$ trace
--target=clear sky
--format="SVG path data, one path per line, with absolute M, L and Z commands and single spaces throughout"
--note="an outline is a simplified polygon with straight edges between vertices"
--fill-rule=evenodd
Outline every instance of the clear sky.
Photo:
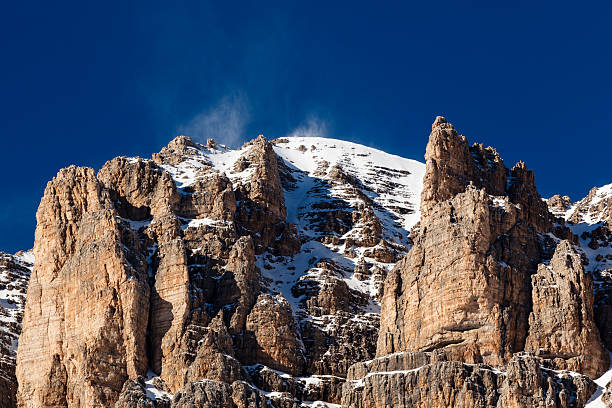
M 536 181 L 543 197 L 562 192 L 578 200 L 593 186 L 612 183 L 611 147 L 612 91 L 612 7 L 610 2 L 466 1 L 449 2 L 317 1 L 288 2 L 242 1 L 145 1 L 141 2 L 35 1 L 4 2 L 0 15 L 0 133 L 2 137 L 0 164 L 0 250 L 11 252 L 32 246 L 36 209 L 47 181 L 62 167 L 73 164 L 97 168 L 116 155 L 139 155 L 148 157 L 181 132 L 199 138 L 214 136 L 234 146 L 263 132 L 269 139 L 297 132 L 319 134 L 357 142 L 421 161 L 432 121 L 438 113 L 447 117 L 468 139 L 497 147 L 508 166 L 521 159 L 536 172 Z

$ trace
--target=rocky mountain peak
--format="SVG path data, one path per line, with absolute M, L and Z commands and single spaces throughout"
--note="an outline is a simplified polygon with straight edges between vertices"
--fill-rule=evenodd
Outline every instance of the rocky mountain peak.
M 161 406 L 195 400 L 214 388 L 217 394 L 213 407 L 230 398 L 234 404 L 286 404 L 294 400 L 340 402 L 342 378 L 352 363 L 373 357 L 378 323 L 379 289 L 391 264 L 408 250 L 410 220 L 417 214 L 422 164 L 349 143 L 330 139 L 290 138 L 274 145 L 261 136 L 233 151 L 210 141 L 204 146 L 187 137 L 177 137 L 150 159 L 120 157 L 110 160 L 98 171 L 73 166 L 62 170 L 48 185 L 38 211 L 35 251 L 39 259 L 29 285 L 29 302 L 25 308 L 18 359 L 19 403 L 23 406 L 55 405 L 60 406 L 128 406 L 139 403 Z M 266 395 L 280 387 L 291 394 Z M 195 386 L 204 378 L 211 389 Z M 164 398 L 151 401 L 149 391 Z
M 206 141 L 205 147 L 209 149 L 213 149 L 213 150 L 217 148 L 217 144 L 215 140 L 216 139 L 210 138 L 209 137 Z
M 578 265 L 573 266 L 575 281 L 584 281 L 584 292 L 575 301 L 567 302 L 568 314 L 576 317 L 566 324 L 583 334 L 584 341 L 575 342 L 576 335 L 561 324 L 555 325 L 551 332 L 536 329 L 535 320 L 546 320 L 541 313 L 555 313 L 555 308 L 546 302 L 552 295 L 539 297 L 542 281 L 537 280 L 530 284 L 530 278 L 548 262 L 547 244 L 541 235 L 550 231 L 553 218 L 537 191 L 533 173 L 520 161 L 509 171 L 495 150 L 478 144 L 469 147 L 466 139 L 437 117 L 426 150 L 426 168 L 421 205 L 420 225 L 411 250 L 387 276 L 383 298 L 377 354 L 381 358 L 392 353 L 433 352 L 441 353 L 445 359 L 476 364 L 487 364 L 504 369 L 514 354 L 523 351 L 536 338 L 556 337 L 564 340 L 547 348 L 548 353 L 562 359 L 555 364 L 559 368 L 570 368 L 591 375 L 600 375 L 609 362 L 591 315 L 586 310 L 592 298 L 587 276 Z M 570 353 L 566 353 L 561 345 L 564 341 L 571 342 L 577 347 Z M 593 359 L 591 365 L 575 364 L 575 360 Z M 562 289 L 555 288 L 557 299 L 565 296 Z M 566 243 L 557 248 L 562 252 Z
M 432 131 L 436 128 L 440 128 L 444 129 L 446 128 L 454 130 L 454 129 L 453 125 L 448 122 L 447 121 L 445 117 L 441 116 L 437 116 L 434 121 L 432 125 Z
M 570 196 L 562 196 L 557 194 L 553 196 L 546 200 L 549 210 L 552 214 L 558 217 L 564 217 L 565 213 L 572 207 L 572 202 Z
M 593 187 L 585 198 L 576 203 L 575 207 L 568 217 L 568 220 L 575 223 L 586 222 L 591 223 L 605 222 L 609 225 L 612 224 L 612 184 L 601 187 Z

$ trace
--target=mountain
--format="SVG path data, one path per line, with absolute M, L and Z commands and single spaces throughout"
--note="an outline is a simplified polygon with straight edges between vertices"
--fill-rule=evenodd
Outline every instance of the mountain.
M 179 399 L 200 398 L 209 392 L 236 394 L 235 400 L 292 401 L 291 393 L 306 401 L 322 400 L 340 403 L 343 379 L 350 364 L 374 357 L 380 307 L 379 296 L 386 273 L 409 248 L 409 229 L 417 220 L 424 164 L 347 142 L 314 138 L 292 138 L 268 142 L 262 136 L 233 151 L 210 141 L 205 147 L 180 136 L 150 160 L 121 157 L 107 162 L 96 175 L 92 169 L 71 167 L 62 170 L 48 185 L 38 211 L 35 250 L 37 266 L 31 278 L 19 353 L 19 401 L 25 405 L 105 405 L 157 393 Z M 199 383 L 203 377 L 215 381 Z
M 612 330 L 610 188 L 594 189 L 577 204 L 560 195 L 544 201 L 538 194 L 533 173 L 522 162 L 508 169 L 495 149 L 468 142 L 441 116 L 433 124 L 424 164 L 353 143 L 326 138 L 292 137 L 267 141 L 262 135 L 234 150 L 210 140 L 204 145 L 180 135 L 150 159 L 118 156 L 98 170 L 72 166 L 61 170 L 48 184 L 38 210 L 33 253 L 12 258 L 11 271 L 20 270 L 21 289 L 30 277 L 26 302 L 15 302 L 12 341 L 2 354 L 11 357 L 23 312 L 16 371 L 19 388 L 15 398 L 14 364 L 4 371 L 10 384 L 8 406 L 33 407 L 47 406 L 186 407 L 385 407 L 389 406 L 578 407 L 612 401 L 611 390 L 606 391 Z

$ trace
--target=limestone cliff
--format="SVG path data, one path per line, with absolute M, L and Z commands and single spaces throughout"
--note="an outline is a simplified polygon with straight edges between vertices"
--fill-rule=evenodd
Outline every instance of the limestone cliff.
M 444 363 L 424 357 L 409 367 L 392 370 L 364 369 L 344 386 L 343 403 L 350 406 L 482 406 L 515 407 L 548 406 L 583 406 L 595 386 L 588 377 L 582 377 L 580 386 L 555 380 L 549 369 L 578 371 L 595 379 L 608 368 L 609 356 L 601 341 L 593 311 L 593 277 L 585 271 L 571 231 L 556 221 L 536 190 L 533 173 L 521 162 L 508 170 L 494 148 L 471 145 L 443 117 L 437 117 L 434 123 L 425 154 L 426 164 L 419 225 L 412 229 L 413 247 L 387 276 L 385 283 L 377 348 L 378 361 L 396 353 L 431 353 Z M 559 197 L 548 202 L 559 213 L 570 205 Z M 487 364 L 505 377 L 491 376 Z M 556 236 L 567 236 L 571 241 L 561 241 Z M 578 387 L 581 397 L 570 395 Z
M 530 275 L 535 272 L 544 250 L 539 234 L 548 231 L 551 225 L 550 216 L 535 187 L 533 174 L 521 162 L 509 171 L 495 150 L 475 144 L 470 149 L 466 138 L 460 135 L 444 118 L 438 117 L 434 123 L 426 152 L 426 170 L 421 206 L 421 218 L 411 251 L 387 277 L 383 299 L 377 354 L 383 355 L 399 351 L 430 351 L 443 348 L 459 361 L 490 364 L 501 367 L 509 361 L 513 353 L 523 350 L 528 331 L 528 321 L 531 305 Z

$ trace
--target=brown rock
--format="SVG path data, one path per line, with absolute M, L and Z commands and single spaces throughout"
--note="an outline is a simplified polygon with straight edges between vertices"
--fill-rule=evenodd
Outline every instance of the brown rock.
M 523 349 L 528 327 L 530 288 L 528 277 L 536 268 L 542 252 L 537 232 L 550 228 L 549 213 L 536 192 L 532 174 L 519 162 L 510 173 L 510 182 L 506 183 L 508 171 L 494 149 L 475 145 L 470 149 L 464 136 L 459 136 L 450 124 L 440 117 L 435 120 L 426 152 L 426 170 L 421 206 L 421 217 L 418 236 L 414 237 L 414 245 L 406 258 L 400 261 L 386 279 L 382 303 L 381 322 L 377 352 L 379 356 L 400 351 L 429 351 L 443 348 L 453 354 L 455 360 L 473 363 L 485 363 L 502 367 L 514 353 Z
M 572 204 L 572 202 L 569 196 L 553 195 L 555 196 L 550 197 L 546 202 L 551 213 L 558 217 L 563 217 L 570 208 Z
M 537 273 L 531 276 L 533 309 L 529 319 L 529 334 L 526 340 L 525 351 L 534 353 L 543 358 L 552 359 L 558 368 L 580 372 L 597 379 L 609 367 L 608 354 L 600 340 L 599 333 L 593 321 L 593 282 L 591 276 L 584 272 L 581 259 L 568 241 L 562 241 L 557 247 L 549 265 L 540 264 Z
M 301 375 L 304 368 L 304 360 L 301 342 L 293 316 L 291 307 L 285 298 L 281 295 L 272 296 L 267 294 L 261 294 L 258 298 L 246 321 L 245 346 L 242 350 L 242 360 L 247 364 L 260 363 L 275 369 L 295 375 Z
M 426 407 L 430 408 L 443 407 L 493 407 L 504 408 L 559 407 L 584 406 L 596 386 L 588 377 L 572 375 L 566 372 L 554 372 L 541 367 L 542 360 L 524 355 L 517 355 L 510 360 L 507 374 L 482 364 L 471 365 L 455 361 L 447 361 L 445 353 L 441 351 L 429 353 L 397 353 L 351 367 L 343 392 L 342 405 L 348 407 Z
M 590 378 L 566 372 L 557 372 L 541 367 L 542 361 L 535 357 L 526 355 L 517 355 L 508 363 L 507 376 L 502 388 L 499 404 L 502 407 L 512 408 L 533 407 L 541 408 L 554 407 L 562 408 L 574 406 L 583 407 L 595 390 L 597 386 Z
M 269 406 L 267 398 L 246 383 L 237 381 L 231 384 L 209 380 L 204 380 L 193 383 L 189 383 L 178 393 L 175 396 L 172 403 L 172 408 L 189 408 L 193 407 L 208 408 L 268 408 Z
M 151 399 L 147 396 L 145 383 L 143 377 L 139 377 L 135 380 L 129 380 L 125 382 L 121 393 L 117 401 L 114 406 L 116 408 L 170 408 L 172 402 L 167 398 Z
M 179 136 L 174 139 L 158 153 L 153 154 L 153 159 L 156 163 L 161 164 L 177 165 L 185 160 L 185 157 L 193 156 L 198 149 L 198 144 L 188 137 L 184 136 Z
M 20 406 L 79 405 L 83 404 L 104 405 L 114 403 L 126 379 L 144 374 L 146 370 L 145 336 L 147 327 L 149 289 L 146 272 L 141 263 L 132 264 L 128 259 L 138 259 L 128 254 L 129 250 L 122 242 L 121 228 L 117 221 L 117 215 L 107 193 L 96 180 L 93 170 L 72 166 L 59 172 L 57 177 L 48 184 L 37 214 L 37 225 L 34 253 L 37 260 L 29 286 L 18 357 L 17 377 L 20 385 L 18 399 Z
M 240 363 L 234 356 L 233 342 L 223 322 L 223 313 L 219 313 L 207 328 L 203 339 L 199 342 L 196 356 L 193 362 L 189 366 L 185 374 L 184 384 L 205 379 L 209 379 L 229 383 L 244 379 Z

